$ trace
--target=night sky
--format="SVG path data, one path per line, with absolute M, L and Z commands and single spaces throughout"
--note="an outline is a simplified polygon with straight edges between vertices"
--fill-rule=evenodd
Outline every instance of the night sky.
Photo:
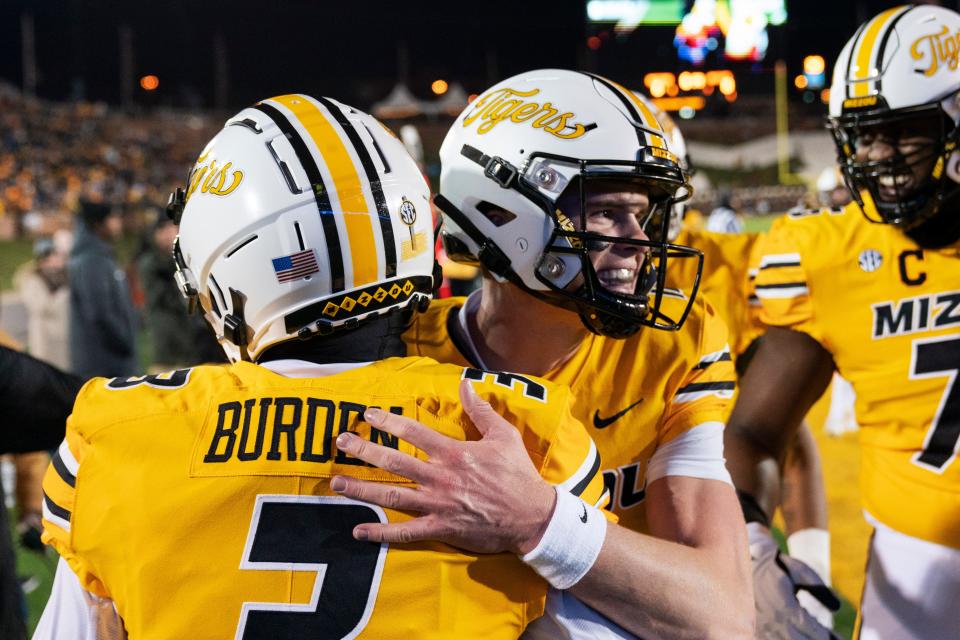
M 364 108 L 385 95 L 398 78 L 397 44 L 405 41 L 409 56 L 408 86 L 419 96 L 428 98 L 430 82 L 437 78 L 461 82 L 470 93 L 480 91 L 491 82 L 528 69 L 547 66 L 595 70 L 637 88 L 645 72 L 691 68 L 680 64 L 672 45 L 673 27 L 643 27 L 624 39 L 609 38 L 597 53 L 588 52 L 584 41 L 597 30 L 586 26 L 583 0 L 539 1 L 476 0 L 471 2 L 280 0 L 274 3 L 239 0 L 228 2 L 105 0 L 0 0 L 0 79 L 21 85 L 20 14 L 28 10 L 34 17 L 40 78 L 37 93 L 44 98 L 63 99 L 79 95 L 116 104 L 121 98 L 118 25 L 129 24 L 134 35 L 135 77 L 150 73 L 160 76 L 161 89 L 149 96 L 137 87 L 134 96 L 136 103 L 207 107 L 215 105 L 214 42 L 219 33 L 226 46 L 229 78 L 227 108 L 234 109 L 271 95 L 295 91 L 332 96 Z M 789 23 L 773 30 L 767 60 L 752 69 L 758 73 L 771 68 L 774 57 L 783 57 L 798 72 L 802 56 L 819 52 L 831 62 L 859 22 L 900 1 L 788 0 Z M 748 75 L 752 67 L 713 61 L 707 68 L 735 68 L 739 76 Z M 958 2 L 942 3 L 956 8 Z

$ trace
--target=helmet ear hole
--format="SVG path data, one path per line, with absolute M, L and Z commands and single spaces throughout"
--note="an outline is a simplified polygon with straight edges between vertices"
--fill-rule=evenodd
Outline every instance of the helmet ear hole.
M 487 201 L 481 201 L 476 206 L 479 211 L 493 224 L 499 228 L 517 218 L 516 214 L 505 210 Z

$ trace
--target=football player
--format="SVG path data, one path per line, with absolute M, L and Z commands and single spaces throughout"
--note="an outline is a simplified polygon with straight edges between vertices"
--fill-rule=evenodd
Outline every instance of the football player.
M 858 626 L 859 638 L 944 638 L 957 636 L 960 593 L 960 466 L 955 462 L 960 428 L 960 388 L 956 383 L 960 358 L 960 162 L 956 147 L 960 138 L 956 46 L 960 33 L 960 15 L 945 8 L 922 5 L 888 9 L 859 27 L 836 61 L 830 95 L 830 128 L 836 140 L 841 168 L 855 203 L 840 210 L 825 210 L 779 219 L 763 244 L 755 289 L 762 304 L 761 319 L 770 326 L 748 370 L 727 432 L 728 457 L 736 484 L 753 508 L 754 527 L 766 525 L 778 476 L 771 472 L 794 433 L 797 423 L 828 384 L 835 369 L 854 385 L 862 451 L 861 492 L 865 515 L 873 528 Z
M 331 477 L 340 473 L 379 482 L 397 478 L 348 455 L 344 444 L 379 442 L 422 459 L 440 460 L 450 455 L 440 437 L 477 438 L 469 416 L 496 410 L 521 428 L 505 435 L 522 453 L 511 465 L 544 483 L 501 486 L 504 495 L 517 494 L 531 506 L 521 518 L 535 538 L 559 490 L 592 505 L 606 501 L 596 446 L 570 412 L 571 394 L 563 387 L 530 378 L 404 356 L 401 332 L 430 299 L 436 278 L 428 187 L 398 139 L 375 119 L 335 100 L 296 94 L 268 99 L 238 113 L 203 150 L 184 189 L 172 197 L 170 210 L 181 227 L 174 252 L 182 293 L 199 303 L 233 365 L 195 367 L 158 375 L 90 380 L 80 392 L 61 445 L 45 478 L 44 539 L 62 555 L 53 591 L 36 638 L 183 638 L 225 639 L 364 638 L 516 638 L 544 609 L 547 583 L 513 554 L 475 555 L 440 544 L 395 545 L 357 541 L 349 534 L 361 522 L 401 522 L 409 515 L 332 494 Z M 435 428 L 417 449 L 378 428 L 385 413 L 412 417 Z M 563 523 L 571 535 L 603 539 L 604 515 L 583 511 Z M 519 549 L 536 543 L 519 536 L 510 542 Z
M 696 293 L 701 255 L 694 250 L 665 243 L 671 205 L 688 191 L 687 181 L 656 117 L 633 93 L 602 77 L 568 70 L 538 70 L 512 77 L 483 92 L 454 122 L 442 146 L 440 189 L 435 201 L 445 215 L 445 245 L 451 258 L 478 262 L 484 270 L 482 289 L 467 297 L 435 301 L 404 335 L 411 353 L 465 366 L 539 374 L 573 388 L 575 414 L 588 423 L 603 458 L 603 475 L 622 526 L 610 526 L 600 549 L 587 539 L 565 536 L 557 522 L 570 508 L 561 494 L 540 543 L 525 556 L 559 589 L 566 588 L 620 625 L 618 632 L 654 637 L 752 637 L 753 607 L 743 519 L 723 463 L 722 420 L 734 388 L 734 373 L 723 324 Z M 432 461 L 411 473 L 420 492 L 344 479 L 342 493 L 421 512 L 421 518 L 387 527 L 361 525 L 354 534 L 371 540 L 438 539 L 476 550 L 500 536 L 511 538 L 528 526 L 513 521 L 527 506 L 501 497 L 490 479 L 511 470 L 492 453 L 450 442 L 470 464 L 447 465 Z M 548 606 L 551 614 L 530 627 L 537 637 L 558 637 L 550 622 L 569 618 L 610 630 L 575 598 L 556 593 Z M 390 469 L 410 461 L 399 452 L 372 446 L 349 452 Z M 689 281 L 666 285 L 672 264 L 693 262 Z M 388 417 L 385 428 L 409 435 L 421 429 L 407 421 Z

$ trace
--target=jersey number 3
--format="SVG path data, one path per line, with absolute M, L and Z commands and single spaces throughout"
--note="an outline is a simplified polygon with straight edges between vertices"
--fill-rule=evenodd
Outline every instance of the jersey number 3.
M 947 338 L 941 337 L 914 341 L 910 379 L 918 379 L 940 377 L 947 377 L 948 381 L 939 405 L 933 418 L 932 425 L 926 436 L 923 450 L 913 458 L 914 463 L 940 474 L 956 457 L 958 441 L 960 437 L 960 384 L 956 384 L 960 362 L 960 338 L 953 336 Z
M 358 541 L 352 537 L 352 528 L 361 523 L 387 521 L 384 511 L 376 506 L 340 497 L 285 495 L 258 495 L 256 501 L 240 569 L 260 571 L 302 571 L 316 574 L 310 601 L 302 604 L 244 602 L 235 638 L 239 640 L 296 640 L 306 638 L 321 640 L 348 640 L 356 637 L 369 622 L 381 580 L 387 545 Z

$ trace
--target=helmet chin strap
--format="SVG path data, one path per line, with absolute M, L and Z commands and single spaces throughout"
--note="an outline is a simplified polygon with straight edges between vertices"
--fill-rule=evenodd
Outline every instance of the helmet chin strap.
M 960 241 L 960 186 L 956 186 L 940 201 L 937 213 L 920 224 L 903 232 L 920 246 L 927 249 L 938 249 L 949 246 Z

